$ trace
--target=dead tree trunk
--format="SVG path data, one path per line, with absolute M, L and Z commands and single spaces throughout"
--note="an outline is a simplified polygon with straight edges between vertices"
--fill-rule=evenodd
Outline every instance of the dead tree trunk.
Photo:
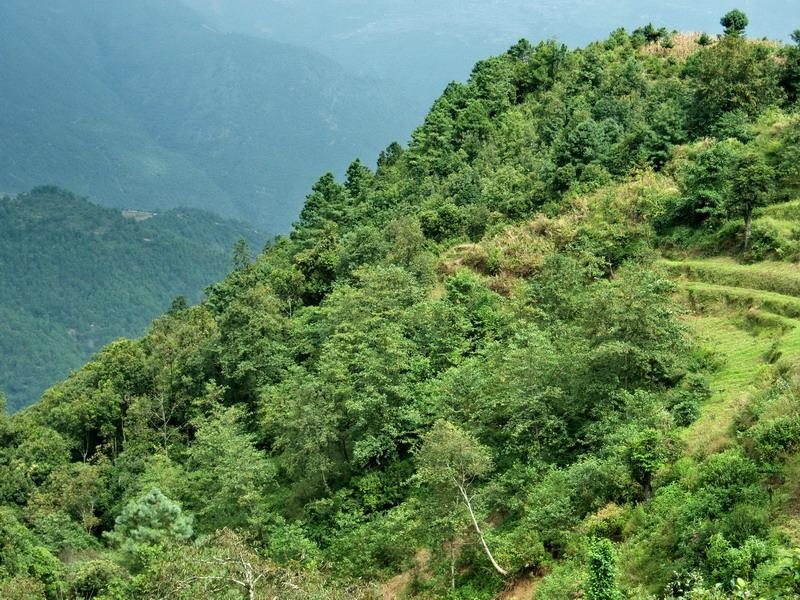
M 486 542 L 475 515 L 470 498 L 463 486 L 459 485 L 458 487 L 469 513 L 476 532 L 487 556 L 495 569 L 500 575 L 504 577 L 508 576 L 508 572 L 499 566 L 492 554 Z

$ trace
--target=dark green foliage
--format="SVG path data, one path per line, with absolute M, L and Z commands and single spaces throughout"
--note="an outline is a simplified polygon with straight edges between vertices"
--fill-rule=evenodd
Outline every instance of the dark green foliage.
M 127 574 L 121 567 L 112 561 L 104 560 L 94 560 L 81 564 L 75 572 L 70 574 L 69 583 L 69 593 L 76 598 L 115 597 L 124 587 L 124 581 Z
M 775 174 L 772 168 L 758 155 L 745 153 L 736 161 L 731 181 L 731 196 L 730 209 L 732 213 L 744 218 L 745 224 L 744 251 L 749 250 L 753 211 L 758 207 L 767 204 L 773 192 Z
M 703 48 L 689 58 L 684 68 L 685 75 L 691 97 L 690 116 L 699 131 L 708 131 L 729 112 L 741 111 L 752 119 L 771 105 L 777 105 L 782 101 L 783 91 L 780 85 L 780 65 L 774 58 L 775 50 L 766 45 L 749 42 L 737 36 L 726 36 L 711 47 Z
M 782 81 L 783 86 L 787 93 L 790 102 L 796 102 L 800 96 L 800 28 L 793 32 L 791 36 L 794 46 L 790 46 L 785 49 L 786 64 Z
M 712 392 L 706 378 L 697 374 L 690 374 L 682 381 L 680 386 L 674 389 L 669 396 L 668 404 L 676 425 L 683 427 L 689 425 L 695 421 L 699 415 L 701 406 L 711 397 Z
M 24 407 L 105 344 L 118 337 L 140 335 L 149 321 L 169 307 L 169 300 L 180 294 L 196 303 L 204 287 L 229 271 L 232 244 L 244 233 L 253 245 L 261 246 L 265 237 L 246 226 L 194 210 L 176 210 L 157 215 L 143 215 L 145 220 L 124 217 L 117 211 L 101 208 L 58 188 L 42 187 L 14 198 L 0 198 L 0 277 L 15 284 L 2 286 L 0 301 L 0 385 L 10 398 L 12 411 Z
M 666 462 L 668 455 L 665 443 L 661 434 L 653 429 L 647 429 L 636 435 L 629 443 L 627 458 L 630 466 L 633 478 L 643 486 L 645 494 L 649 495 L 653 476 Z
M 11 509 L 3 507 L 0 511 L 0 567 L 0 579 L 6 580 L 10 579 L 22 581 L 29 579 L 36 584 L 48 599 L 57 597 L 64 587 L 62 581 L 64 567 L 58 559 L 46 548 L 39 544 L 36 538 L 17 518 Z
M 721 18 L 720 23 L 723 27 L 726 35 L 738 37 L 743 35 L 749 23 L 749 20 L 745 13 L 738 9 L 734 9 L 727 13 Z

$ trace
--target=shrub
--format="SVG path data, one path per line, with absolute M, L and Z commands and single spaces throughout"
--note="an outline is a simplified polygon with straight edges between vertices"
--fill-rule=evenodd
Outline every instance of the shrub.
M 763 540 L 755 538 L 750 538 L 739 548 L 733 547 L 727 539 L 721 534 L 715 534 L 711 539 L 707 551 L 710 578 L 714 581 L 730 587 L 735 586 L 737 579 L 749 579 L 759 565 L 770 559 L 773 553 L 769 544 Z
M 585 584 L 586 600 L 618 600 L 621 596 L 616 584 L 617 562 L 617 555 L 612 543 L 606 539 L 595 539 L 590 543 L 589 560 L 589 576 Z
M 75 598 L 94 598 L 106 593 L 110 586 L 123 579 L 125 573 L 117 564 L 107 560 L 93 560 L 80 565 L 70 578 L 70 590 Z
M 747 434 L 752 439 L 759 456 L 768 461 L 774 461 L 779 459 L 787 452 L 796 448 L 800 439 L 800 419 L 795 416 L 782 416 L 770 421 L 757 423 Z
M 698 402 L 694 399 L 687 399 L 679 402 L 672 407 L 672 412 L 675 422 L 675 424 L 681 427 L 685 427 L 696 421 L 700 415 L 700 408 Z
M 703 578 L 701 572 L 694 570 L 688 571 L 674 572 L 664 590 L 664 596 L 671 598 L 677 598 L 688 597 L 691 592 L 703 588 Z
M 679 388 L 675 389 L 669 396 L 667 404 L 673 415 L 676 425 L 681 426 L 687 426 L 692 423 L 699 417 L 701 404 L 710 399 L 712 392 L 710 385 L 705 377 L 694 372 L 685 377 Z

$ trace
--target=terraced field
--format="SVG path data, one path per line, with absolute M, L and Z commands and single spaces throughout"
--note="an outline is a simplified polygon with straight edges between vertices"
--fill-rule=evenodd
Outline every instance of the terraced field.
M 690 453 L 704 455 L 720 450 L 727 443 L 733 419 L 753 386 L 774 362 L 782 357 L 800 356 L 800 266 L 788 263 L 768 262 L 744 265 L 727 258 L 681 260 L 661 260 L 657 262 L 679 283 L 679 296 L 689 310 L 686 319 L 703 345 L 715 355 L 721 365 L 709 376 L 714 396 L 703 408 L 700 419 L 684 433 Z

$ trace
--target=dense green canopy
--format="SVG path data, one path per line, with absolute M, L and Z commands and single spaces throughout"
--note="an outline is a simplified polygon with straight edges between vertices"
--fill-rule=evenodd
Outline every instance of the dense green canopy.
M 375 173 L 356 161 L 341 182 L 328 173 L 314 186 L 292 234 L 271 244 L 250 265 L 245 259 L 195 307 L 177 304 L 138 341 L 115 341 L 26 412 L 0 419 L 0 540 L 0 596 L 11 598 L 368 598 L 373 597 L 488 598 L 529 579 L 539 599 L 792 597 L 799 592 L 791 500 L 797 484 L 799 369 L 783 349 L 794 349 L 800 282 L 786 259 L 800 257 L 800 245 L 785 216 L 797 211 L 799 119 L 792 98 L 798 49 L 729 35 L 714 43 L 644 27 L 573 51 L 555 42 L 519 42 L 505 54 L 477 63 L 468 83 L 450 84 L 405 148 L 393 143 L 380 157 Z M 764 304 L 736 311 L 756 274 Z M 736 345 L 735 362 L 711 341 L 725 334 Z M 706 299 L 725 292 L 724 309 Z

